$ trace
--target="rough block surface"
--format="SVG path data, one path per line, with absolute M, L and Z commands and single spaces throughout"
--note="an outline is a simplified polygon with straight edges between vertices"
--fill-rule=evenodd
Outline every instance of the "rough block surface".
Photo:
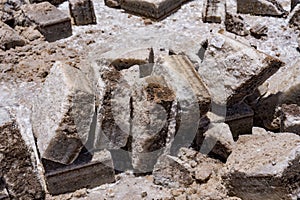
M 57 62 L 52 68 L 50 73 L 46 80 L 40 93 L 36 100 L 32 117 L 33 129 L 41 157 L 57 162 L 65 164 L 69 164 L 74 161 L 87 141 L 95 110 L 95 102 L 94 93 L 89 82 L 85 76 L 85 74 L 76 68 Z
M 31 147 L 27 146 L 27 145 L 22 136 L 19 125 L 16 121 L 6 109 L 0 108 L 0 138 L 1 136 L 0 145 L 0 187 L 2 181 L 4 185 L 11 198 L 16 199 L 36 199 L 36 200 L 45 198 L 45 192 L 40 179 L 37 169 L 36 162 L 36 158 L 32 157 Z
M 11 48 L 13 48 L 17 46 L 24 46 L 26 42 L 25 41 L 16 31 L 7 25 L 3 23 L 0 20 L 0 48 L 3 50 L 7 50 Z
M 204 83 L 206 84 L 211 96 L 213 102 L 219 105 L 227 105 L 229 106 L 239 102 L 244 98 L 254 92 L 256 88 L 260 85 L 278 70 L 284 63 L 276 58 L 270 56 L 254 49 L 253 48 L 221 34 L 215 34 L 210 40 L 207 49 L 205 53 L 203 62 L 201 63 L 198 71 Z
M 292 199 L 293 194 L 295 196 L 300 192 L 300 161 L 300 137 L 295 134 L 289 133 L 269 133 L 271 134 L 250 135 L 240 136 L 236 147 L 227 160 L 225 167 L 225 174 L 222 176 L 231 194 L 246 200 L 250 200 L 255 199 L 259 200 L 268 199 L 279 200 Z
M 47 41 L 51 42 L 64 38 L 71 36 L 72 34 L 71 20 L 68 16 L 68 15 L 59 10 L 48 2 L 42 2 L 44 3 L 32 4 L 25 5 L 21 8 L 27 18 L 32 22 L 37 25 L 38 29 L 44 36 Z
M 75 24 L 77 25 L 81 25 L 96 24 L 96 18 L 94 10 L 94 8 L 92 0 L 69 0 L 69 6 L 70 12 Z

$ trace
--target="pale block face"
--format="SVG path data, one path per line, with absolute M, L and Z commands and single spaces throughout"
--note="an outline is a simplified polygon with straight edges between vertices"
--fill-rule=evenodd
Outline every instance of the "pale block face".
M 211 96 L 213 102 L 220 105 L 232 105 L 239 102 L 247 96 L 253 93 L 255 89 L 277 71 L 284 63 L 277 59 L 256 50 L 246 45 L 228 37 L 220 34 L 216 34 L 210 38 L 208 47 L 205 53 L 203 62 L 200 65 L 198 72 L 204 83 L 206 84 Z
M 59 163 L 68 164 L 72 163 L 79 153 L 81 149 L 87 140 L 95 109 L 95 102 L 94 93 L 89 82 L 83 73 L 79 70 L 70 66 L 63 65 L 57 62 L 52 69 L 44 84 L 41 92 L 36 101 L 32 118 L 33 122 L 33 129 L 36 137 L 39 150 L 42 158 L 45 158 Z
M 177 9 L 181 7 L 181 5 L 187 0 L 121 0 L 121 8 L 125 10 L 126 11 L 134 13 L 143 16 L 151 18 L 158 20 L 163 18 L 169 15 Z
M 68 15 L 59 10 L 54 6 L 48 2 L 42 2 L 44 3 L 32 4 L 22 6 L 22 10 L 27 18 L 36 25 L 37 25 L 38 29 L 44 36 L 47 41 L 51 42 L 64 38 L 68 37 L 72 35 L 71 20 L 68 16 Z
M 269 134 L 257 134 L 244 136 L 240 136 L 236 147 L 227 160 L 225 167 L 225 173 L 223 176 L 228 188 L 232 194 L 244 199 L 291 199 L 290 194 L 296 195 L 299 190 L 299 184 L 293 180 L 299 180 L 300 172 L 299 160 L 300 158 L 299 152 L 300 148 L 300 137 L 295 134 L 289 133 L 271 133 Z
M 178 55 L 172 56 L 166 56 L 161 58 L 155 65 L 153 71 L 153 75 L 159 75 L 163 74 L 166 81 L 170 86 L 176 93 L 177 97 L 188 104 L 192 104 L 195 103 L 199 105 L 198 109 L 200 109 L 200 114 L 202 115 L 206 114 L 209 109 L 211 100 L 210 95 L 206 86 L 198 74 L 190 60 L 186 56 Z

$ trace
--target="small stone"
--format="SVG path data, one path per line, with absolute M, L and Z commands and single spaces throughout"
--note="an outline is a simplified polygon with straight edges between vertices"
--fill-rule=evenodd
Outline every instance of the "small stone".
M 37 40 L 38 39 L 43 38 L 43 35 L 37 30 L 31 26 L 27 28 L 23 31 L 22 32 L 22 36 L 28 40 L 31 41 Z
M 282 16 L 286 14 L 286 12 L 282 7 L 277 1 L 278 0 L 237 0 L 237 9 L 238 13 L 247 14 L 259 15 L 266 16 Z
M 72 195 L 72 197 L 79 198 L 86 197 L 88 192 L 87 193 L 87 189 L 85 188 L 83 189 L 82 189 L 75 191 Z
M 120 8 L 120 0 L 106 0 L 104 1 L 106 6 L 113 8 Z
M 257 24 L 250 29 L 251 35 L 257 39 L 259 39 L 264 36 L 267 36 L 268 28 L 267 26 L 259 24 Z
M 296 104 L 292 104 L 288 105 L 287 104 L 283 104 L 281 107 L 281 111 L 283 115 L 283 119 L 281 123 L 281 128 L 279 129 L 283 132 L 288 132 L 295 133 L 299 135 L 300 135 L 300 106 Z
M 289 21 L 289 24 L 296 28 L 297 29 L 299 29 L 300 30 L 299 26 L 300 28 L 300 3 L 298 3 L 288 17 Z
M 25 15 L 30 21 L 36 25 L 38 30 L 42 33 L 47 41 L 51 42 L 64 38 L 71 36 L 72 34 L 71 20 L 68 16 L 68 15 L 59 10 L 54 6 L 48 2 L 41 2 L 43 3 L 25 5 L 21 8 Z
M 203 11 L 202 16 L 203 22 L 216 23 L 220 23 L 225 20 L 225 1 L 221 0 L 204 0 Z
M 144 198 L 148 195 L 147 192 L 145 192 L 145 191 L 141 193 L 141 197 Z
M 154 183 L 173 188 L 177 188 L 181 185 L 187 186 L 191 184 L 192 184 L 193 180 L 192 175 L 191 175 L 189 170 L 184 164 L 184 162 L 177 158 L 172 156 L 164 156 L 166 157 L 161 157 L 155 166 L 153 172 L 154 179 Z
M 24 46 L 26 43 L 24 39 L 13 29 L 7 25 L 3 23 L 0 20 L 0 48 L 4 50 L 7 50 L 11 48 L 15 48 L 17 46 Z
M 4 186 L 0 185 L 0 199 L 3 200 L 10 200 L 9 194 L 8 194 L 7 190 L 6 190 L 4 185 L 2 185 Z
M 221 49 L 225 42 L 225 39 L 221 37 L 213 37 L 211 40 L 211 45 L 212 45 L 217 48 Z
M 259 127 L 253 127 L 252 130 L 252 134 L 254 135 L 258 135 L 269 134 L 273 132 L 269 132 L 263 128 Z
M 235 145 L 230 129 L 228 125 L 224 123 L 212 123 L 209 128 L 204 134 L 204 140 L 201 146 L 200 152 L 206 154 L 212 153 L 218 157 L 223 160 L 226 160 L 227 158 L 230 154 Z
M 241 36 L 245 36 L 249 35 L 249 31 L 246 29 L 246 25 L 242 17 L 238 15 L 231 14 L 227 12 L 226 15 L 225 24 L 227 32 L 228 31 Z
M 74 21 L 75 25 L 81 25 L 96 24 L 96 18 L 94 10 L 94 8 L 92 0 L 69 0 L 69 9 L 72 17 Z

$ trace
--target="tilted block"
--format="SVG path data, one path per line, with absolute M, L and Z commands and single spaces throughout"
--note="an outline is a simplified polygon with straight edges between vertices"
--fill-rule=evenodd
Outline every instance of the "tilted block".
M 253 93 L 255 89 L 276 72 L 276 71 L 285 64 L 278 59 L 270 56 L 254 49 L 253 48 L 221 34 L 215 34 L 209 41 L 208 47 L 204 55 L 204 59 L 199 68 L 198 72 L 204 83 L 206 84 L 211 96 L 213 102 L 218 105 L 229 106 L 240 102 L 247 96 Z
M 91 126 L 95 110 L 95 99 L 93 90 L 84 73 L 78 69 L 58 62 L 52 68 L 34 105 L 32 119 L 33 129 L 41 157 L 47 159 L 64 164 L 70 164 L 76 159 L 84 144 L 86 144 Z
M 68 16 L 68 15 L 59 10 L 54 6 L 48 2 L 42 2 L 44 3 L 33 4 L 29 4 L 22 7 L 22 9 L 26 17 L 37 26 L 38 29 L 43 35 L 47 41 L 52 42 L 61 39 L 66 38 L 72 35 L 71 19 Z

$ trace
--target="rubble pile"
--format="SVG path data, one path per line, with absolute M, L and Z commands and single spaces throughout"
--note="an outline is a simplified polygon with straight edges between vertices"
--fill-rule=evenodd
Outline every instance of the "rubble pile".
M 198 1 L 176 0 L 106 0 L 99 2 L 88 0 L 62 0 L 39 1 L 8 0 L 0 4 L 0 200 L 13 199 L 157 199 L 250 200 L 277 199 L 295 200 L 300 199 L 300 70 L 299 50 L 300 0 L 208 0 Z

